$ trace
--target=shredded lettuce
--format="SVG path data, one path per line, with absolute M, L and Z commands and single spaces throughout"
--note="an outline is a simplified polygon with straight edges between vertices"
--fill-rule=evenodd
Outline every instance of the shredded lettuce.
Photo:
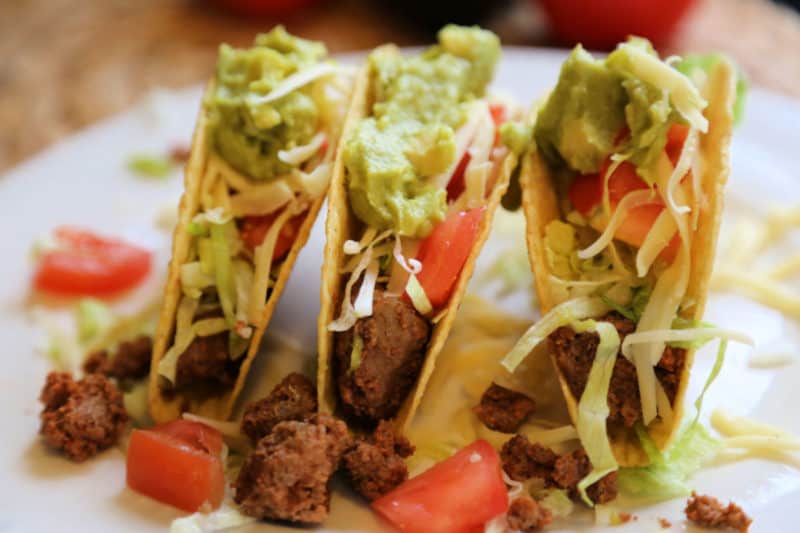
M 350 365 L 349 370 L 352 372 L 358 369 L 362 361 L 363 340 L 360 335 L 355 334 L 353 338 L 353 343 L 350 360 Z
M 704 385 L 700 394 L 694 404 L 696 411 L 695 417 L 693 423 L 697 423 L 701 412 L 704 398 L 707 391 L 716 379 L 718 376 L 723 366 L 728 343 L 727 339 L 720 339 L 719 346 L 714 364 L 710 373 Z
M 422 285 L 420 284 L 416 275 L 412 273 L 409 276 L 408 282 L 406 286 L 406 292 L 411 300 L 415 308 L 420 314 L 425 315 L 431 312 L 433 308 Z
M 255 522 L 256 518 L 243 515 L 236 507 L 229 504 L 223 504 L 223 506 L 216 510 L 209 513 L 197 512 L 187 516 L 173 520 L 169 529 L 169 533 L 207 533 L 241 527 Z
M 97 336 L 102 331 L 109 327 L 113 320 L 113 316 L 108 306 L 99 300 L 91 298 L 87 298 L 79 301 L 75 310 L 75 317 L 78 333 L 78 339 L 80 343 L 85 344 L 89 342 Z
M 163 178 L 169 175 L 173 171 L 174 165 L 168 157 L 139 154 L 134 154 L 127 160 L 127 168 L 132 172 L 139 176 L 147 178 Z
M 228 243 L 227 234 L 231 231 L 235 231 L 235 226 L 231 220 L 222 224 L 211 224 L 210 230 L 214 264 L 215 278 L 218 297 L 225 317 L 229 325 L 233 325 L 235 321 L 235 299 L 236 295 L 232 270 L 231 250 Z
M 254 186 L 230 197 L 230 203 L 231 213 L 234 217 L 255 216 L 267 215 L 273 213 L 285 205 L 294 197 L 294 193 L 286 180 L 277 180 L 261 185 Z
M 186 225 L 186 229 L 187 233 L 195 237 L 209 237 L 209 231 L 207 226 L 201 222 L 197 222 L 191 221 Z
M 576 321 L 601 316 L 610 309 L 600 298 L 580 297 L 560 304 L 556 306 L 523 334 L 511 351 L 506 354 L 501 363 L 506 370 L 513 373 L 516 368 L 533 350 L 539 344 L 553 332 L 560 327 L 569 325 Z
M 572 501 L 569 497 L 567 491 L 562 489 L 554 489 L 543 489 L 535 492 L 533 496 L 541 506 L 550 511 L 553 516 L 557 518 L 571 515 L 574 509 L 574 505 Z
M 710 54 L 689 54 L 681 59 L 674 67 L 694 81 L 704 77 L 708 74 L 713 66 L 723 59 L 722 54 L 712 53 Z M 749 84 L 747 78 L 741 69 L 737 67 L 736 97 L 734 105 L 734 124 L 738 125 L 743 118 L 744 112 L 745 102 L 749 88 Z M 725 59 L 732 61 L 729 57 Z
M 592 471 L 578 483 L 577 487 L 584 502 L 590 506 L 594 505 L 586 493 L 587 488 L 611 472 L 617 470 L 618 465 L 612 451 L 607 431 L 607 421 L 609 410 L 607 399 L 609 387 L 620 345 L 619 335 L 613 324 L 591 320 L 573 323 L 573 328 L 578 332 L 592 331 L 599 335 L 599 343 L 595 357 L 591 367 L 585 388 L 578 404 L 578 412 L 576 427 L 581 441 L 592 464 Z
M 203 289 L 213 286 L 215 281 L 214 276 L 203 271 L 202 265 L 199 261 L 186 263 L 180 266 L 180 280 L 183 293 L 194 298 L 200 298 Z
M 194 339 L 195 335 L 192 325 L 192 321 L 199 304 L 199 300 L 194 298 L 183 296 L 180 301 L 176 314 L 175 338 L 173 344 L 164 355 L 160 361 L 158 367 L 158 373 L 174 384 L 175 378 L 178 359 L 186 350 Z
M 659 451 L 643 426 L 639 423 L 635 428 L 641 444 L 650 459 L 650 464 L 645 467 L 623 468 L 619 470 L 618 485 L 623 494 L 635 498 L 650 501 L 660 501 L 688 495 L 691 490 L 686 481 L 704 464 L 712 458 L 722 448 L 722 443 L 710 435 L 703 425 L 696 423 L 690 423 L 682 429 L 674 444 L 663 454 Z
M 149 415 L 148 404 L 148 380 L 143 380 L 136 383 L 127 391 L 123 393 L 123 403 L 126 411 L 131 418 L 134 424 L 138 427 L 147 427 L 153 423 Z

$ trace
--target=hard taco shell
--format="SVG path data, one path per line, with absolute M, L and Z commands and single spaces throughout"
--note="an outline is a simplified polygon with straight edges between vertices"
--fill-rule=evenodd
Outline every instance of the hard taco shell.
M 735 97 L 735 69 L 727 60 L 721 60 L 711 70 L 702 91 L 709 104 L 704 113 L 709 123 L 708 132 L 700 135 L 698 149 L 703 163 L 700 168 L 703 197 L 699 202 L 698 225 L 692 232 L 691 271 L 685 301 L 694 303 L 680 312 L 684 318 L 701 319 L 705 308 L 722 214 L 724 189 L 729 173 L 729 153 L 733 122 L 733 105 Z M 527 224 L 526 237 L 530 262 L 535 278 L 535 286 L 542 314 L 549 312 L 557 303 L 548 281 L 550 274 L 546 258 L 544 237 L 546 224 L 561 216 L 552 174 L 534 147 L 523 158 L 520 179 L 522 194 L 522 204 Z M 680 425 L 694 351 L 687 350 L 684 367 L 676 395 L 673 420 L 667 423 L 657 418 L 648 428 L 648 432 L 660 450 L 668 447 Z M 647 464 L 648 460 L 633 429 L 609 426 L 609 433 L 613 450 L 619 465 L 626 466 Z M 567 382 L 553 361 L 573 423 L 577 418 L 577 399 L 573 397 Z
M 347 276 L 339 273 L 344 263 L 343 243 L 348 239 L 359 240 L 363 225 L 350 209 L 347 192 L 346 173 L 342 157 L 343 147 L 359 120 L 368 116 L 372 107 L 374 96 L 371 92 L 371 75 L 369 65 L 364 65 L 356 80 L 350 110 L 346 119 L 342 141 L 338 149 L 329 192 L 328 213 L 326 223 L 326 241 L 321 288 L 321 310 L 318 320 L 318 394 L 320 410 L 331 413 L 335 411 L 337 401 L 335 377 L 330 362 L 333 355 L 333 332 L 328 331 L 328 326 L 337 316 Z M 508 186 L 509 177 L 517 164 L 518 157 L 511 152 L 502 162 L 492 192 L 487 200 L 485 213 L 481 220 L 476 241 L 458 277 L 449 302 L 438 314 L 442 315 L 440 320 L 434 324 L 423 365 L 416 383 L 401 407 L 395 419 L 396 425 L 402 432 L 411 420 L 421 400 L 436 363 L 436 359 L 446 340 L 481 249 L 488 236 L 494 214 Z M 395 46 L 388 45 L 381 49 L 399 53 Z
M 184 185 L 185 189 L 180 201 L 178 222 L 173 233 L 172 257 L 170 262 L 164 300 L 156 332 L 151 366 L 148 396 L 151 417 L 158 423 L 175 419 L 185 411 L 216 419 L 227 419 L 233 412 L 237 398 L 243 388 L 251 365 L 256 355 L 264 333 L 287 282 L 298 255 L 306 243 L 325 197 L 321 196 L 312 202 L 290 250 L 278 268 L 276 281 L 270 290 L 258 323 L 254 325 L 250 344 L 244 356 L 235 384 L 220 394 L 209 394 L 201 390 L 165 392 L 159 384 L 158 364 L 172 342 L 178 305 L 181 296 L 180 267 L 187 259 L 190 249 L 192 236 L 185 230 L 199 209 L 202 183 L 211 154 L 207 137 L 208 121 L 206 108 L 202 103 L 194 133 L 190 157 L 185 167 Z M 330 146 L 337 146 L 337 139 L 330 139 Z M 208 85 L 207 94 L 213 90 L 213 84 Z

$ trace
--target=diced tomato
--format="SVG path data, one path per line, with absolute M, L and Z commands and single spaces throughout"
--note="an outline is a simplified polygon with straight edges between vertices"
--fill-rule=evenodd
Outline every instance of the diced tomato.
M 495 135 L 494 144 L 495 146 L 499 145 L 501 137 L 499 127 L 507 121 L 507 109 L 502 103 L 492 103 L 488 105 L 490 113 L 495 126 Z
M 268 215 L 258 216 L 250 216 L 244 217 L 239 229 L 241 238 L 248 249 L 253 250 L 262 243 L 269 229 L 279 215 L 280 211 Z M 273 261 L 281 259 L 288 253 L 306 216 L 306 211 L 289 219 L 282 227 L 275 245 L 273 257 Z
M 60 295 L 75 296 L 107 296 L 134 288 L 146 278 L 151 268 L 151 253 L 140 247 L 117 239 L 98 236 L 86 230 L 70 227 L 60 227 L 55 230 L 55 237 L 59 249 L 45 252 L 40 259 L 33 280 L 34 287 L 39 290 Z
M 576 210 L 584 216 L 588 216 L 595 207 L 601 203 L 602 199 L 602 177 L 598 174 L 591 174 L 589 175 L 578 175 L 570 186 L 567 194 L 570 201 Z
M 468 211 L 454 212 L 436 226 L 428 237 L 421 243 L 417 257 L 422 265 L 422 270 L 417 276 L 419 282 L 433 307 L 438 308 L 448 301 L 454 285 L 474 245 L 482 215 L 485 211 L 485 205 Z
M 455 200 L 465 191 L 465 171 L 471 159 L 470 151 L 466 151 L 464 155 L 455 170 L 447 186 L 447 203 Z
M 667 143 L 665 147 L 665 150 L 673 166 L 677 165 L 683 146 L 688 135 L 689 127 L 678 123 L 672 125 L 668 131 L 667 138 Z
M 469 533 L 480 530 L 486 522 L 506 511 L 508 506 L 507 490 L 502 477 L 500 463 L 497 453 L 486 440 L 478 440 L 447 459 L 402 484 L 394 490 L 372 503 L 373 508 L 399 530 L 406 533 Z
M 492 117 L 494 123 L 496 127 L 498 127 L 507 121 L 507 111 L 505 105 L 498 103 L 490 103 L 489 106 L 489 110 Z
M 619 203 L 624 196 L 633 191 L 648 189 L 649 187 L 645 181 L 638 175 L 634 166 L 630 163 L 626 162 L 621 162 L 609 177 L 608 186 L 609 203 L 613 209 Z M 601 176 L 605 175 L 609 165 L 608 161 L 601 169 Z M 602 180 L 601 182 L 601 196 L 602 194 Z
M 221 452 L 223 447 L 223 441 L 221 433 L 217 430 L 203 423 L 187 420 L 174 420 L 151 428 L 152 431 L 175 437 L 199 451 L 203 451 L 212 455 L 218 456 Z
M 220 452 L 222 448 L 222 438 L 218 431 L 199 423 L 180 420 L 147 430 L 133 430 L 127 452 L 126 470 L 127 484 L 132 489 L 154 499 L 189 512 L 214 510 L 221 504 L 225 489 L 225 478 Z

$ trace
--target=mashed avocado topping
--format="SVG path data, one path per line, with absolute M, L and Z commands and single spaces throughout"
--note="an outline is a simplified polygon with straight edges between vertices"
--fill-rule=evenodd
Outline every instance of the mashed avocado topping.
M 253 48 L 237 49 L 225 44 L 220 46 L 214 91 L 205 99 L 209 117 L 210 137 L 213 149 L 232 167 L 253 179 L 270 181 L 286 173 L 292 168 L 278 158 L 278 152 L 308 143 L 317 131 L 320 111 L 311 94 L 312 86 L 308 84 L 272 101 L 261 102 L 254 98 L 266 96 L 289 76 L 317 64 L 326 54 L 325 45 L 292 36 L 280 25 L 268 33 L 257 35 Z
M 654 181 L 656 163 L 665 146 L 670 124 L 702 119 L 695 113 L 706 104 L 689 80 L 677 70 L 662 62 L 648 41 L 640 38 L 630 38 L 603 60 L 595 59 L 579 45 L 573 51 L 562 67 L 558 84 L 539 113 L 534 135 L 538 148 L 550 164 L 565 165 L 583 174 L 598 173 L 603 161 L 613 153 L 622 154 L 636 166 L 638 175 L 651 185 Z M 625 127 L 631 133 L 626 138 L 621 135 Z
M 351 206 L 357 217 L 370 226 L 380 229 L 391 229 L 404 236 L 422 237 L 430 233 L 435 223 L 444 219 L 446 208 L 446 190 L 429 182 L 429 178 L 450 168 L 456 156 L 455 130 L 465 121 L 471 100 L 483 96 L 500 55 L 500 41 L 493 33 L 479 28 L 448 25 L 438 33 L 439 44 L 417 55 L 404 58 L 391 49 L 379 49 L 371 54 L 368 61 L 372 76 L 372 91 L 374 102 L 370 116 L 360 121 L 344 147 L 344 161 L 348 174 L 348 190 Z

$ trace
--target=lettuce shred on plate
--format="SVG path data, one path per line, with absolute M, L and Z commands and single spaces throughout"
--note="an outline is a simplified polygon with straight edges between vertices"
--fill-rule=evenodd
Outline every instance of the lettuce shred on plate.
M 673 445 L 664 453 L 659 451 L 643 427 L 637 424 L 636 431 L 641 443 L 652 464 L 645 467 L 623 468 L 619 471 L 618 484 L 622 493 L 635 498 L 650 501 L 659 501 L 689 495 L 692 489 L 687 485 L 687 480 L 722 448 L 722 443 L 710 435 L 706 428 L 701 424 L 693 422 L 684 427 Z
M 167 157 L 141 154 L 135 154 L 130 156 L 127 162 L 127 168 L 138 176 L 149 178 L 163 178 L 169 175 L 175 167 Z

